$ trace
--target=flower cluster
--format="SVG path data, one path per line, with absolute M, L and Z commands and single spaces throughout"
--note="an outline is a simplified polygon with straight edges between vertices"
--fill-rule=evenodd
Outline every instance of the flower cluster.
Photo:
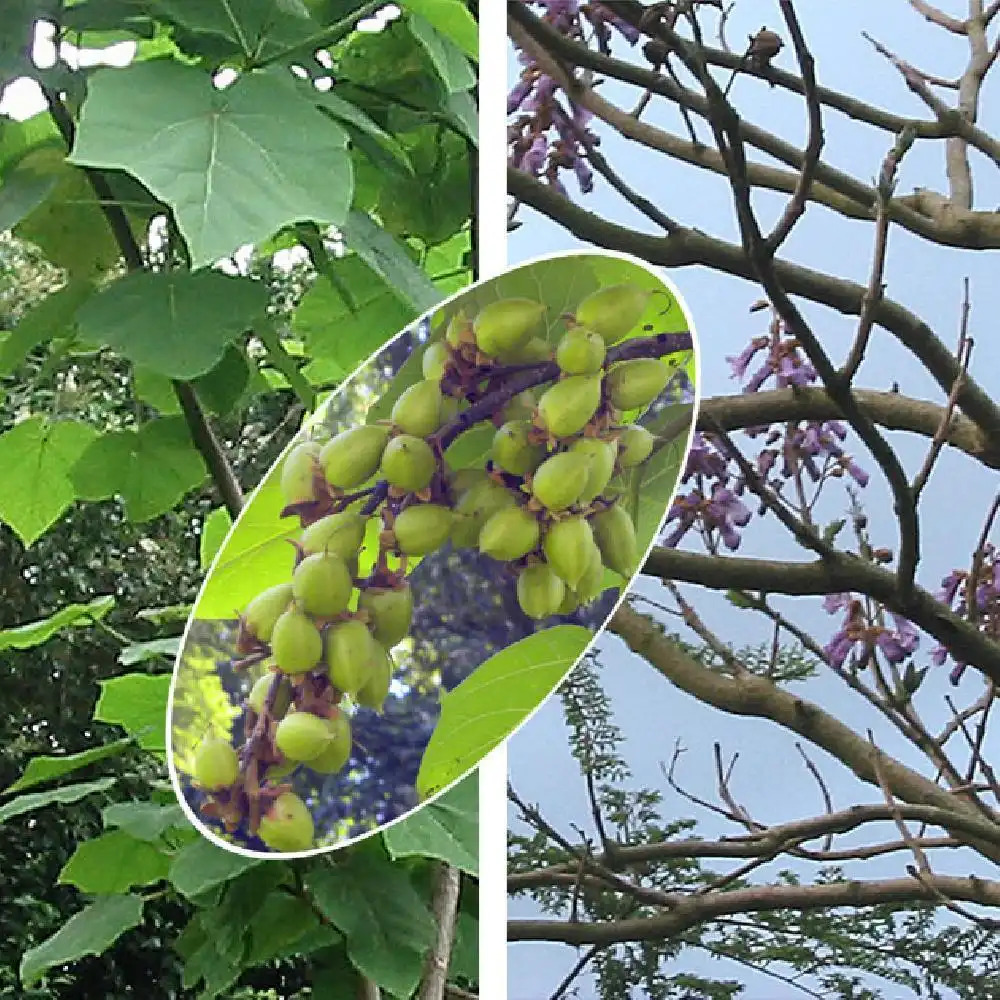
M 696 527 L 712 551 L 718 538 L 730 551 L 739 548 L 741 531 L 751 520 L 751 512 L 741 498 L 749 487 L 745 477 L 719 449 L 710 434 L 700 433 L 695 436 L 681 483 L 691 485 L 690 491 L 677 495 L 666 520 L 674 525 L 663 544 L 674 548 L 691 529 Z M 763 441 L 754 461 L 759 477 L 779 496 L 788 481 L 799 475 L 807 478 L 817 490 L 829 479 L 850 475 L 862 488 L 869 482 L 869 476 L 842 447 L 848 431 L 841 421 L 829 420 L 769 425 L 747 428 L 746 435 Z M 780 320 L 774 319 L 767 333 L 753 338 L 740 355 L 727 358 L 734 378 L 743 382 L 743 393 L 754 393 L 772 385 L 777 389 L 809 386 L 819 378 L 795 337 L 788 336 Z
M 955 570 L 944 579 L 936 598 L 961 617 L 977 624 L 980 631 L 994 639 L 1000 639 L 1000 553 L 992 543 L 986 543 L 972 571 Z M 939 667 L 951 656 L 946 647 L 939 645 L 932 651 L 931 658 L 933 663 Z M 952 684 L 958 684 L 968 664 L 956 660 L 949 676 Z
M 593 173 L 588 160 L 588 152 L 599 143 L 599 138 L 588 128 L 592 114 L 578 106 L 566 96 L 553 78 L 544 72 L 530 54 L 522 50 L 519 54 L 519 61 L 523 68 L 508 96 L 507 111 L 509 116 L 515 116 L 508 126 L 509 165 L 544 181 L 566 196 L 567 192 L 560 178 L 562 172 L 569 170 L 575 174 L 581 193 L 587 193 L 593 189 Z M 561 33 L 586 43 L 593 37 L 601 51 L 608 52 L 613 33 L 617 32 L 633 45 L 640 36 L 633 27 L 601 3 L 580 3 L 576 0 L 520 0 L 529 6 L 545 8 L 541 18 Z
M 843 610 L 844 616 L 841 626 L 824 648 L 828 662 L 839 670 L 851 655 L 853 667 L 863 667 L 876 650 L 880 651 L 889 664 L 895 665 L 902 664 L 919 646 L 919 635 L 913 623 L 892 612 L 888 613 L 894 627 L 885 624 L 885 614 L 882 608 L 873 602 L 862 600 L 849 593 L 827 595 L 823 602 L 824 610 L 831 615 Z

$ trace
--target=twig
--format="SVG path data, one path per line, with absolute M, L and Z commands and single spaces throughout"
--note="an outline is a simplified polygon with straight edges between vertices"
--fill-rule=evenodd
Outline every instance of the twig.
M 438 866 L 432 903 L 432 911 L 437 931 L 435 942 L 426 960 L 423 980 L 418 994 L 419 1000 L 444 1000 L 455 931 L 461 880 L 460 870 L 442 861 Z
M 800 742 L 796 741 L 795 746 L 806 766 L 816 781 L 823 797 L 826 816 L 833 813 L 832 799 L 828 787 L 814 762 L 809 758 Z M 833 833 L 828 833 L 824 843 L 823 851 L 829 851 L 832 845 Z
M 913 144 L 913 132 L 904 129 L 883 162 L 876 187 L 876 229 L 871 273 L 868 286 L 864 297 L 855 340 L 847 360 L 841 370 L 842 377 L 848 382 L 852 381 L 863 360 L 875 319 L 876 311 L 884 296 L 885 287 L 883 281 L 888 243 L 889 207 L 895 188 L 900 161 Z

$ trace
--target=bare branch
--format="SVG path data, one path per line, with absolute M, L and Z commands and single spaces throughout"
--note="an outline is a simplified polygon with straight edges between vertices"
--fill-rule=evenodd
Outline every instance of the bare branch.
M 671 683 L 709 705 L 733 715 L 768 719 L 795 733 L 839 759 L 863 781 L 874 784 L 876 780 L 868 743 L 850 728 L 815 704 L 786 692 L 767 680 L 750 674 L 735 678 L 725 677 L 697 662 L 660 631 L 653 619 L 637 612 L 626 603 L 618 608 L 612 617 L 609 628 Z M 986 818 L 1000 827 L 1000 816 L 981 804 L 957 798 L 895 759 L 881 754 L 880 764 L 895 795 L 904 801 L 932 805 L 971 817 Z M 993 860 L 1000 861 L 1000 849 L 988 843 L 976 842 L 976 849 Z
M 865 882 L 853 881 L 807 886 L 769 886 L 740 889 L 689 899 L 668 913 L 601 923 L 571 924 L 554 920 L 511 920 L 508 925 L 508 941 L 545 940 L 580 945 L 669 939 L 692 927 L 718 917 L 738 913 L 771 912 L 781 910 L 804 912 L 837 907 L 863 907 L 895 903 L 935 902 L 937 892 L 950 899 L 995 906 L 1000 905 L 1000 883 L 974 877 L 940 876 L 920 880 L 913 877 Z
M 908 0 L 910 6 L 927 20 L 955 34 L 963 35 L 967 33 L 966 22 L 947 14 L 925 0 Z
M 848 382 L 852 381 L 863 360 L 874 322 L 876 309 L 884 294 L 883 277 L 888 246 L 889 206 L 895 187 L 897 172 L 902 158 L 912 145 L 912 132 L 902 132 L 883 162 L 877 186 L 875 240 L 870 280 L 866 291 L 855 340 L 847 360 L 841 370 L 842 377 Z

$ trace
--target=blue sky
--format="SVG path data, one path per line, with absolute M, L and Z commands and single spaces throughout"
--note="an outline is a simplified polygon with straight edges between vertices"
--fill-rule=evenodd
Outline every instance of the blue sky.
M 734 788 L 741 801 L 765 822 L 782 822 L 823 811 L 817 787 L 801 765 L 792 736 L 770 726 L 717 713 L 672 688 L 612 636 L 600 641 L 606 686 L 627 739 L 625 754 L 635 772 L 635 786 L 662 790 L 666 816 L 697 816 L 706 835 L 736 831 L 693 809 L 667 788 L 658 763 L 669 762 L 675 739 L 688 748 L 678 777 L 687 788 L 713 796 L 712 743 L 721 740 L 724 752 L 741 752 Z M 949 78 L 961 72 L 967 57 L 965 41 L 926 24 L 903 0 L 873 4 L 850 0 L 834 5 L 798 3 L 798 13 L 814 55 L 821 84 L 876 103 L 898 114 L 927 117 L 896 71 L 860 35 L 865 30 L 920 68 Z M 949 346 L 957 341 L 963 277 L 970 278 L 972 293 L 973 373 L 988 391 L 998 392 L 1000 347 L 992 329 L 1000 302 L 997 265 L 993 254 L 936 248 L 894 227 L 889 240 L 886 293 L 925 319 Z M 997 485 L 996 477 L 960 456 L 944 453 L 922 501 L 923 552 L 917 580 L 932 591 L 952 568 L 967 564 Z M 706 397 L 738 391 L 725 360 L 766 328 L 766 314 L 747 313 L 760 291 L 756 286 L 697 267 L 668 271 L 694 316 L 701 347 L 702 388 Z M 602 132 L 602 151 L 631 184 L 684 223 L 738 243 L 730 193 L 724 178 L 670 161 Z M 583 784 L 565 747 L 567 732 L 558 703 L 550 702 L 509 742 L 510 777 L 523 798 L 540 804 L 548 818 L 569 831 L 570 821 L 586 826 L 587 810 Z M 867 285 L 871 261 L 871 225 L 843 219 L 813 204 L 783 249 L 783 257 Z M 870 183 L 893 139 L 826 110 L 824 160 Z M 549 995 L 577 957 L 566 946 L 525 943 L 509 947 L 510 1000 L 539 1000 Z M 895 379 L 908 396 L 942 402 L 941 394 L 913 358 L 884 331 L 877 330 L 857 384 L 887 390 Z M 743 114 L 799 145 L 805 141 L 805 115 L 800 99 L 747 77 L 735 84 L 732 99 Z M 883 748 L 926 771 L 926 767 L 828 672 L 798 690 L 861 732 L 872 725 Z M 688 588 L 705 620 L 727 641 L 738 646 L 768 637 L 760 619 L 735 609 L 710 592 Z M 538 254 L 577 247 L 575 238 L 529 210 L 521 210 L 522 227 L 509 237 L 508 262 L 512 265 Z M 904 160 L 898 191 L 902 195 L 919 186 L 945 191 L 943 143 L 919 143 Z M 683 954 L 684 969 L 745 980 L 744 1000 L 770 1000 L 798 993 L 696 953 Z M 870 459 L 860 458 L 873 477 L 863 495 L 875 544 L 897 548 L 897 533 L 888 495 Z M 852 341 L 856 320 L 807 303 L 803 311 L 835 360 L 841 360 Z M 878 790 L 862 786 L 822 751 L 810 750 L 839 806 L 879 800 Z M 804 558 L 780 529 L 754 519 L 739 554 Z M 728 39 L 735 48 L 762 24 L 782 26 L 777 3 L 738 4 L 730 20 Z M 578 199 L 588 210 L 647 232 L 657 231 L 598 180 L 594 193 Z M 802 598 L 784 605 L 822 643 L 837 627 L 815 599 Z M 977 209 L 1000 207 L 1000 183 L 992 166 L 974 153 Z M 949 716 L 941 696 L 949 690 L 940 671 L 922 705 L 932 730 Z M 903 435 L 889 434 L 911 476 L 922 462 L 927 442 Z M 995 82 L 987 79 L 979 125 L 995 135 L 1000 124 Z M 866 876 L 898 876 L 909 859 L 895 855 L 864 866 Z M 754 201 L 765 228 L 778 217 L 785 199 L 763 192 Z M 683 135 L 684 125 L 672 109 L 652 105 L 647 119 Z M 971 673 L 954 695 L 964 705 L 981 692 L 980 679 Z M 832 491 L 824 508 L 828 520 L 844 515 L 847 495 Z M 605 84 L 601 93 L 631 108 L 637 93 Z M 941 872 L 968 873 L 969 861 L 956 855 L 937 866 Z M 915 661 L 924 664 L 934 642 L 924 636 Z M 650 581 L 636 587 L 656 600 L 664 591 Z M 530 904 L 512 902 L 510 916 L 529 916 Z M 794 70 L 794 55 L 786 47 L 777 64 Z M 943 6 L 959 17 L 967 4 L 952 0 Z M 583 979 L 580 997 L 594 997 L 593 986 Z

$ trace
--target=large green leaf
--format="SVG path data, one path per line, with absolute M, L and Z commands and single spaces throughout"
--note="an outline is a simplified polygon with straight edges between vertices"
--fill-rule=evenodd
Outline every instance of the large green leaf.
M 20 975 L 23 985 L 29 986 L 49 969 L 72 962 L 86 955 L 101 955 L 125 932 L 139 925 L 142 921 L 144 902 L 139 896 L 128 894 L 109 896 L 99 899 L 69 919 L 56 933 L 41 944 L 25 952 L 21 960 Z
M 123 498 L 129 519 L 135 523 L 141 523 L 172 509 L 186 493 L 201 484 L 207 475 L 204 460 L 193 445 L 185 421 L 177 416 L 148 421 L 136 430 L 115 431 L 99 437 L 82 454 L 71 470 L 71 478 L 80 499 L 98 500 L 118 495 Z
M 178 892 L 189 898 L 196 897 L 234 878 L 240 874 L 262 863 L 260 859 L 249 858 L 223 849 L 203 838 L 199 838 L 188 845 L 177 854 L 170 868 L 169 879 Z
M 471 182 L 470 166 L 467 143 L 452 132 L 429 125 L 399 136 L 414 168 L 414 178 L 388 175 L 384 178 L 378 200 L 378 214 L 389 231 L 401 237 L 416 237 L 430 244 L 441 243 L 467 224 Z
M 195 38 L 196 49 L 221 60 L 238 55 L 251 64 L 261 62 L 300 44 L 318 32 L 321 26 L 310 17 L 305 5 L 297 0 L 242 0 L 238 4 L 225 0 L 158 0 L 157 9 Z
M 350 205 L 353 183 L 346 133 L 288 84 L 267 73 L 248 73 L 224 90 L 217 89 L 206 72 L 168 59 L 97 71 L 91 79 L 71 160 L 79 165 L 127 170 L 173 209 L 196 268 L 213 263 L 243 246 L 264 240 L 288 223 L 305 220 L 337 224 L 343 223 Z
M 199 542 L 199 556 L 201 568 L 207 570 L 221 547 L 232 526 L 232 518 L 223 506 L 215 509 L 205 518 Z
M 375 224 L 367 213 L 352 211 L 341 228 L 345 245 L 357 254 L 414 313 L 422 313 L 429 310 L 444 297 L 423 269 L 417 266 L 405 246 L 383 229 Z
M 386 830 L 382 836 L 391 858 L 416 856 L 437 858 L 474 876 L 478 876 L 479 796 L 477 773 L 475 772 L 439 798 Z
M 417 778 L 418 792 L 425 797 L 446 786 L 466 773 L 524 722 L 552 692 L 575 663 L 593 637 L 591 630 L 575 625 L 559 625 L 527 637 L 489 658 L 456 688 L 442 696 L 440 719 L 426 749 Z
M 453 93 L 468 90 L 476 84 L 475 74 L 459 47 L 425 18 L 415 13 L 411 13 L 409 20 L 410 29 L 417 41 L 423 46 L 448 92 Z
M 0 493 L 0 518 L 7 523 L 27 546 L 33 544 L 68 508 L 77 496 L 67 471 L 96 436 L 96 431 L 84 424 L 70 420 L 49 420 L 39 415 L 21 422 L 0 436 L 0 466 L 4 471 L 4 485 Z
M 276 464 L 246 504 L 236 524 L 221 547 L 195 607 L 195 616 L 201 619 L 234 619 L 246 604 L 261 591 L 264 581 L 287 579 L 294 567 L 295 552 L 289 540 L 297 535 L 300 529 L 297 518 L 279 518 L 284 503 L 280 489 L 280 466 Z
M 28 353 L 41 344 L 70 334 L 75 323 L 74 316 L 80 306 L 93 291 L 92 282 L 77 279 L 41 300 L 21 318 L 9 336 L 0 346 L 0 375 L 10 375 L 21 365 Z
M 123 648 L 119 654 L 118 661 L 124 666 L 133 666 L 137 664 L 160 658 L 168 660 L 171 664 L 175 660 L 180 644 L 180 636 L 172 636 L 141 642 L 131 643 Z
M 106 828 L 117 828 L 123 830 L 136 839 L 150 841 L 156 840 L 169 830 L 177 828 L 192 830 L 179 804 L 162 804 L 150 801 L 117 802 L 102 810 L 102 820 Z
M 0 824 L 16 816 L 53 804 L 71 804 L 89 795 L 109 789 L 116 783 L 117 778 L 104 778 L 93 781 L 74 784 L 47 791 L 22 795 L 0 805 Z
M 328 378 L 342 379 L 351 373 L 391 336 L 415 318 L 416 311 L 401 300 L 395 289 L 369 267 L 360 257 L 352 255 L 332 262 L 332 272 L 339 285 L 347 290 L 351 300 L 347 302 L 326 275 L 318 277 L 299 305 L 292 322 L 292 332 L 304 338 L 315 365 L 322 363 Z
M 339 855 L 334 868 L 311 870 L 306 877 L 306 886 L 322 913 L 346 937 L 349 957 L 363 975 L 397 997 L 409 998 L 421 979 L 425 954 L 435 938 L 432 917 L 402 866 L 388 865 L 376 839 Z
M 462 0 L 406 0 L 402 5 L 406 10 L 419 15 L 445 36 L 467 55 L 474 60 L 478 58 L 478 27 L 467 6 Z
M 121 726 L 138 740 L 140 747 L 161 754 L 165 749 L 166 708 L 170 681 L 170 674 L 151 675 L 134 673 L 100 681 L 101 694 L 93 713 L 94 720 Z
M 87 301 L 76 315 L 81 337 L 95 344 L 109 346 L 133 362 L 169 378 L 190 379 L 208 372 L 222 359 L 228 345 L 246 331 L 267 306 L 267 289 L 262 283 L 245 278 L 229 277 L 213 270 L 200 273 L 175 271 L 167 272 L 135 272 L 116 281 Z
M 49 617 L 12 628 L 0 631 L 0 651 L 8 648 L 23 649 L 33 648 L 46 642 L 55 634 L 65 628 L 74 627 L 86 627 L 103 618 L 115 605 L 115 598 L 109 594 L 95 599 L 85 604 L 71 604 L 64 607 Z
M 3 793 L 8 794 L 48 782 L 111 756 L 120 753 L 133 742 L 129 739 L 122 739 L 111 743 L 98 746 L 79 753 L 59 756 L 40 756 L 31 758 L 26 769 L 20 778 L 5 789 Z
M 122 893 L 133 887 L 154 883 L 165 877 L 170 865 L 170 858 L 150 842 L 136 838 L 121 830 L 115 830 L 80 843 L 59 874 L 58 883 L 74 885 L 83 892 L 91 894 L 109 894 Z

